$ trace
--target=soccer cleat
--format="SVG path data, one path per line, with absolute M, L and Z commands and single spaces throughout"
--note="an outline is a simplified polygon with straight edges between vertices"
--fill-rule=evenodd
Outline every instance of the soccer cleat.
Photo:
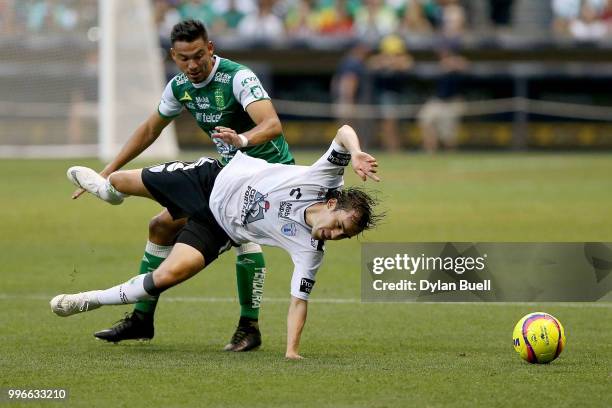
M 123 195 L 115 190 L 113 186 L 99 174 L 93 170 L 89 168 L 81 166 L 73 166 L 68 169 L 67 176 L 72 183 L 103 200 L 111 204 L 116 205 L 123 203 Z
M 153 319 L 143 317 L 136 312 L 130 314 L 126 313 L 125 317 L 117 322 L 113 327 L 99 331 L 93 334 L 96 338 L 110 342 L 117 343 L 124 340 L 151 340 L 154 336 L 154 330 Z
M 62 294 L 54 297 L 50 302 L 51 309 L 56 315 L 65 317 L 71 315 L 96 309 L 100 307 L 101 305 L 92 299 L 90 297 L 87 293 L 79 293 L 75 294 Z
M 245 325 L 239 325 L 233 335 L 229 343 L 224 347 L 224 351 L 243 352 L 257 349 L 262 344 L 261 333 L 260 333 L 257 321 L 250 321 Z

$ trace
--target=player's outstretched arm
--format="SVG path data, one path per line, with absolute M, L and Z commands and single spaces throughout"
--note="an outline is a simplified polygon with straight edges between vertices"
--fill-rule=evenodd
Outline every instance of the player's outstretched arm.
M 119 169 L 132 160 L 145 150 L 158 138 L 162 131 L 172 120 L 160 116 L 158 112 L 155 112 L 144 122 L 136 129 L 117 155 L 100 173 L 102 177 L 107 178 L 112 173 Z M 86 190 L 78 189 L 72 195 L 73 200 L 77 198 Z
M 292 360 L 303 359 L 299 354 L 299 345 L 302 331 L 306 321 L 307 315 L 307 311 L 308 301 L 292 296 L 287 318 L 287 347 L 285 357 Z
M 353 169 L 358 176 L 364 181 L 368 178 L 378 182 L 381 179 L 376 175 L 378 166 L 377 160 L 369 154 L 361 150 L 358 137 L 354 129 L 348 125 L 344 125 L 338 129 L 338 130 L 334 141 L 349 151 L 351 155 L 351 162 Z

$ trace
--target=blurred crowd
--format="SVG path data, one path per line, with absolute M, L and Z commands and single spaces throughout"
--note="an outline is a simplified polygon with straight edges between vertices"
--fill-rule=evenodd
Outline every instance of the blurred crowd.
M 210 1 L 194 0 L 154 0 L 155 11 L 161 37 L 167 37 L 172 26 L 181 19 L 197 18 L 205 22 L 213 35 L 232 35 L 253 39 L 263 39 L 273 41 L 280 38 L 307 38 L 315 36 L 336 36 L 366 38 L 376 38 L 392 33 L 408 34 L 413 33 L 429 34 L 437 30 L 454 29 L 462 30 L 465 22 L 465 10 L 459 0 L 268 0 L 214 0 Z
M 608 36 L 612 35 L 612 0 L 552 0 L 552 9 L 554 14 L 553 29 L 556 34 L 564 35 L 568 35 L 579 40 L 598 40 Z
M 392 33 L 403 35 L 429 35 L 447 30 L 477 32 L 494 28 L 508 29 L 520 34 L 521 28 L 516 23 L 516 9 L 527 10 L 526 14 L 542 20 L 540 26 L 550 25 L 552 33 L 587 40 L 599 39 L 612 34 L 612 0 L 539 0 L 532 3 L 528 0 L 149 0 L 152 4 L 160 38 L 167 38 L 171 27 L 181 19 L 196 18 L 206 23 L 213 36 L 229 36 L 270 41 L 281 39 L 306 39 L 318 36 L 360 38 L 379 37 Z M 96 24 L 98 0 L 0 0 L 0 33 L 6 34 L 26 32 L 69 32 L 77 28 Z

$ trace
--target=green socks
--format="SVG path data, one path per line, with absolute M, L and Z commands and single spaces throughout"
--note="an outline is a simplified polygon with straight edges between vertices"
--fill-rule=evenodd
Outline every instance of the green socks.
M 140 266 L 139 274 L 145 274 L 153 271 L 159 267 L 169 254 L 173 246 L 166 246 L 158 245 L 148 241 L 145 250 Z M 135 304 L 134 310 L 140 312 L 139 314 L 150 315 L 151 319 L 156 311 L 157 299 L 153 300 L 141 301 Z
M 241 308 L 241 317 L 257 320 L 259 316 L 259 309 L 263 296 L 263 292 L 266 269 L 263 254 L 260 246 L 250 243 L 242 246 L 239 248 L 236 264 L 236 270 L 238 294 Z M 141 262 L 139 274 L 145 274 L 151 272 L 158 268 L 170 253 L 172 246 L 164 246 L 155 244 L 149 241 L 146 246 L 144 255 Z M 152 318 L 154 314 L 158 299 L 137 302 L 134 309 L 140 315 Z
M 249 252 L 255 248 L 242 249 L 246 246 L 256 245 L 254 244 L 247 244 L 240 247 L 236 263 L 236 270 L 238 294 L 241 308 L 241 317 L 245 317 L 256 320 L 258 319 L 260 306 L 263 296 L 263 290 L 266 270 L 264 258 L 260 248 L 258 245 L 259 252 Z

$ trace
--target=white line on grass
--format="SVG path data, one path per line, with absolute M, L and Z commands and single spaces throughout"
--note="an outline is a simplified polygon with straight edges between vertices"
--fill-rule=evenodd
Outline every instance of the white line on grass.
M 612 308 L 612 302 L 509 302 L 413 302 L 363 302 L 357 298 L 323 298 L 319 299 L 312 299 L 309 301 L 313 303 L 332 304 L 351 304 L 400 303 L 433 304 L 464 305 L 510 306 L 517 305 L 537 306 L 543 304 L 551 306 L 556 306 L 574 308 Z M 238 298 L 228 297 L 181 296 L 163 296 L 163 302 L 170 302 L 201 303 L 230 303 L 237 302 Z M 10 293 L 0 293 L 0 300 L 12 300 L 16 299 L 27 300 L 50 300 L 54 295 L 38 294 L 33 294 L 25 295 Z M 264 297 L 264 302 L 273 303 L 289 303 L 290 298 L 268 298 Z

